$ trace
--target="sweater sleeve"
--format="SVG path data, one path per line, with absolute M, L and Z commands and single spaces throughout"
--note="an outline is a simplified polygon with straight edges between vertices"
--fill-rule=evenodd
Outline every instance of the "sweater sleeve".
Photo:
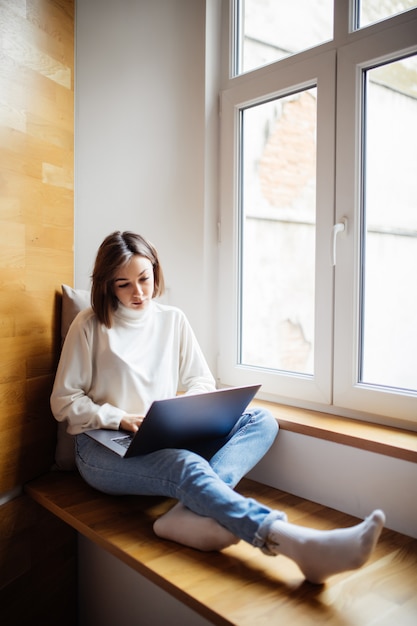
M 180 361 L 180 382 L 187 394 L 198 393 L 203 393 L 212 391 L 216 389 L 215 381 L 192 329 L 186 317 L 183 316 L 181 322 L 181 338 Z
M 88 393 L 92 383 L 93 367 L 92 344 L 92 325 L 82 321 L 82 312 L 74 321 L 68 333 L 64 343 L 55 379 L 51 399 L 51 408 L 56 421 L 68 423 L 67 430 L 69 434 L 79 434 L 85 430 L 101 428 L 118 429 L 121 420 L 125 412 L 118 408 L 107 403 L 100 405 L 96 403 L 89 397 Z

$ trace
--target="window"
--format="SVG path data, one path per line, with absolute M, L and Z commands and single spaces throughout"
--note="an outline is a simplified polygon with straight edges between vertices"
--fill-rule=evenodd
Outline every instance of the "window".
M 293 29 L 262 29 L 262 15 L 270 24 L 272 8 L 279 10 L 279 24 L 286 24 L 284 12 L 290 3 L 249 0 L 231 3 L 235 47 L 231 75 L 221 93 L 221 161 L 220 329 L 219 381 L 226 384 L 262 383 L 264 398 L 412 428 L 417 427 L 417 176 L 417 10 L 404 12 L 404 3 L 394 2 L 353 4 L 336 2 L 319 1 L 307 3 L 316 15 L 315 39 L 308 42 L 300 35 L 311 20 L 301 1 Z M 372 19 L 383 20 L 369 29 L 360 29 Z M 277 47 L 285 40 L 286 54 L 276 55 Z M 376 18 L 373 5 L 387 12 Z M 277 39 L 271 42 L 269 33 L 273 31 Z
M 417 288 L 416 281 L 417 259 L 417 83 L 408 77 L 417 77 L 417 55 L 390 62 L 363 71 L 363 122 L 364 126 L 362 152 L 363 156 L 361 263 L 359 377 L 361 383 L 401 389 L 417 390 Z
M 357 8 L 355 7 L 357 16 L 356 25 L 357 28 L 361 28 L 400 13 L 416 7 L 417 3 L 415 0 L 359 0 Z
M 296 372 L 312 376 L 314 359 L 315 228 L 316 212 L 315 202 L 316 160 L 316 88 L 312 87 L 293 94 L 277 97 L 272 100 L 241 110 L 240 130 L 241 146 L 241 194 L 240 209 L 241 223 L 240 232 L 241 250 L 240 363 L 264 368 Z
M 333 38 L 333 0 L 273 0 L 245 0 L 241 2 L 236 2 L 234 8 L 235 39 L 234 52 L 234 75 L 249 71 L 312 47 Z M 300 15 L 305 16 L 300 21 Z

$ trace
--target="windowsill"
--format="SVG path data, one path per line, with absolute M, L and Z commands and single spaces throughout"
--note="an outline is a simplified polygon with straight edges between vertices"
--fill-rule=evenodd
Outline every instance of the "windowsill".
M 342 417 L 300 408 L 282 405 L 256 399 L 253 403 L 267 409 L 276 417 L 281 429 L 346 445 L 412 462 L 417 464 L 417 433 L 395 428 Z

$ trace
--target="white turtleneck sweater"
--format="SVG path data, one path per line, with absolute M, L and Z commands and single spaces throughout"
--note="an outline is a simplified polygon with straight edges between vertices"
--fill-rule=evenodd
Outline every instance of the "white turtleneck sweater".
M 152 401 L 175 396 L 180 386 L 187 393 L 197 393 L 215 390 L 215 382 L 189 323 L 183 312 L 176 308 L 152 301 L 144 311 L 133 311 L 120 304 L 112 319 L 113 323 L 110 329 L 99 323 L 92 309 L 87 309 L 78 314 L 70 328 L 63 347 L 51 398 L 52 412 L 58 421 L 67 421 L 69 434 L 79 434 L 85 430 L 99 428 L 117 429 L 124 414 L 145 415 Z

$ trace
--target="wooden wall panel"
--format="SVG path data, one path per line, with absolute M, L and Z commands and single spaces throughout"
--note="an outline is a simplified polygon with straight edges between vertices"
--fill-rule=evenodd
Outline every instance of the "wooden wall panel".
M 56 428 L 49 409 L 49 398 L 56 362 L 58 339 L 57 293 L 62 282 L 73 283 L 73 112 L 74 0 L 0 0 L 0 493 L 8 492 L 32 477 L 47 470 L 52 463 Z
M 74 0 L 0 0 L 0 499 L 4 502 L 0 507 L 0 623 L 9 626 L 35 624 L 73 626 L 77 621 L 76 535 L 72 530 L 24 496 L 17 495 L 23 483 L 49 470 L 53 461 L 56 426 L 49 409 L 49 398 L 56 365 L 59 343 L 58 293 L 62 282 L 73 283 L 73 110 Z

